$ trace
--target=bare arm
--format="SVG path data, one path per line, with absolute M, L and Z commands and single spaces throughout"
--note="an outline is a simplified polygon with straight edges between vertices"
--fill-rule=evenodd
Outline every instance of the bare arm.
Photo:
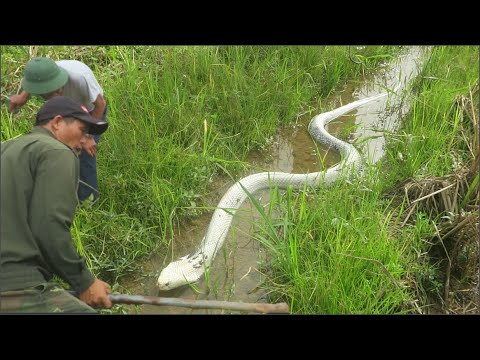
M 96 99 L 93 103 L 94 104 L 94 108 L 91 112 L 91 114 L 94 118 L 101 119 L 104 112 L 106 106 L 106 102 L 104 98 L 101 94 L 99 94 Z
M 99 94 L 96 99 L 93 103 L 95 107 L 94 108 L 90 113 L 94 118 L 101 119 L 106 106 L 106 102 L 101 94 Z M 83 145 L 83 149 L 92 157 L 96 156 L 97 146 L 96 148 L 96 143 L 93 137 L 91 135 Z
M 30 95 L 28 92 L 24 91 L 20 92 L 22 93 L 16 95 L 12 95 L 10 98 L 10 103 L 9 108 L 10 112 L 12 112 L 18 109 L 24 105 L 29 99 Z
M 106 102 L 102 95 L 100 94 L 99 94 L 96 99 L 94 103 L 93 103 L 95 107 L 94 108 L 90 113 L 94 118 L 101 119 L 106 106 Z M 97 146 L 96 148 L 96 143 L 93 137 L 90 136 L 87 141 L 83 144 L 83 148 L 89 155 L 93 157 L 96 156 Z

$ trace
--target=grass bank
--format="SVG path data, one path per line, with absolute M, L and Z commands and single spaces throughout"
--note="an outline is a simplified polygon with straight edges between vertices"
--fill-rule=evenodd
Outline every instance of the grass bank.
M 173 239 L 174 230 L 184 219 L 206 211 L 202 200 L 209 182 L 225 170 L 235 175 L 244 169 L 246 155 L 253 149 L 266 145 L 278 127 L 291 122 L 308 106 L 320 106 L 323 99 L 347 79 L 369 72 L 379 63 L 385 61 L 398 49 L 394 47 L 368 46 L 360 49 L 341 46 L 106 46 L 80 47 L 54 46 L 2 46 L 1 53 L 2 142 L 29 131 L 41 102 L 34 98 L 15 114 L 8 113 L 6 99 L 18 91 L 25 63 L 34 56 L 47 56 L 55 60 L 74 59 L 82 61 L 91 67 L 104 90 L 109 106 L 108 119 L 110 126 L 99 143 L 98 168 L 100 202 L 96 204 L 82 204 L 73 223 L 73 237 L 80 252 L 86 256 L 89 266 L 98 276 L 112 283 L 138 269 L 139 260 L 157 248 L 162 252 Z
M 369 170 L 369 175 L 353 182 L 339 182 L 327 191 L 273 193 L 270 208 L 264 211 L 264 221 L 258 224 L 256 236 L 270 251 L 265 269 L 269 279 L 267 287 L 271 292 L 272 301 L 284 300 L 291 304 L 293 313 L 348 314 L 389 314 L 438 312 L 447 313 L 468 313 L 480 311 L 479 284 L 480 247 L 478 241 L 478 154 L 478 85 L 479 47 L 438 46 L 434 48 L 430 60 L 411 88 L 408 97 L 413 104 L 398 133 L 387 135 L 387 156 Z

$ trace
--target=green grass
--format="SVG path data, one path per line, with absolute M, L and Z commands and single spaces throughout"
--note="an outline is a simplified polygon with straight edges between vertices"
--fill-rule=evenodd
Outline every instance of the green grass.
M 24 64 L 34 55 L 83 61 L 92 68 L 104 90 L 109 103 L 109 128 L 99 143 L 98 166 L 101 200 L 96 206 L 79 208 L 72 230 L 75 243 L 94 272 L 108 281 L 117 282 L 125 275 L 137 270 L 140 259 L 154 251 L 167 251 L 176 228 L 187 218 L 208 210 L 203 202 L 211 179 L 225 173 L 240 174 L 249 166 L 245 162 L 249 152 L 265 145 L 279 127 L 293 122 L 307 108 L 323 109 L 324 101 L 348 79 L 362 75 L 394 56 L 399 47 L 368 46 L 363 49 L 341 46 L 123 46 L 71 47 L 65 46 L 1 46 L 2 141 L 29 131 L 41 102 L 33 99 L 14 115 L 6 111 L 6 98 L 18 90 Z M 254 236 L 270 250 L 268 267 L 272 299 L 286 299 L 295 313 L 400 313 L 412 311 L 414 294 L 407 285 L 412 276 L 429 278 L 432 268 L 418 266 L 418 253 L 422 253 L 422 239 L 433 231 L 432 220 L 418 215 L 414 223 L 400 227 L 403 205 L 393 205 L 388 196 L 389 190 L 404 179 L 447 175 L 460 163 L 467 163 L 473 157 L 469 139 L 476 129 L 455 104 L 456 96 L 466 96 L 478 81 L 478 48 L 458 46 L 435 47 L 431 59 L 411 90 L 412 107 L 399 133 L 390 135 L 386 157 L 377 167 L 382 169 L 382 178 L 372 169 L 371 179 L 359 187 L 338 184 L 328 191 L 274 193 Z M 464 206 L 472 200 L 478 177 L 470 183 L 470 192 L 460 201 Z
M 405 268 L 409 267 L 407 258 L 402 257 L 401 243 L 396 240 L 389 229 L 391 214 L 376 206 L 380 199 L 377 191 L 366 191 L 367 187 L 346 186 L 340 180 L 339 184 L 327 189 L 297 193 L 291 190 L 282 195 L 277 192 L 272 194 L 269 211 L 264 213 L 263 223 L 258 226 L 256 237 L 271 253 L 268 265 L 271 278 L 271 286 L 276 290 L 275 295 L 291 304 L 293 313 L 338 314 L 381 314 L 401 312 L 403 304 L 409 300 L 408 289 L 399 285 Z M 256 208 L 262 212 L 262 208 Z
M 275 190 L 272 194 L 269 208 L 265 211 L 258 205 L 263 220 L 258 224 L 255 236 L 269 251 L 269 260 L 264 264 L 269 276 L 267 283 L 272 301 L 283 300 L 289 303 L 294 313 L 340 314 L 395 314 L 415 312 L 424 299 L 427 292 L 440 292 L 442 282 L 437 273 L 437 265 L 428 262 L 425 251 L 429 246 L 427 240 L 435 236 L 440 219 L 421 212 L 414 213 L 414 221 L 406 223 L 400 220 L 405 216 L 405 199 L 399 203 L 389 194 L 399 183 L 410 178 L 419 179 L 450 174 L 461 166 L 468 166 L 478 154 L 478 149 L 471 148 L 477 131 L 471 121 L 457 105 L 457 100 L 478 88 L 478 47 L 439 47 L 434 49 L 429 63 L 413 88 L 411 94 L 412 107 L 398 133 L 389 135 L 387 154 L 379 164 L 370 168 L 367 176 L 360 182 L 339 181 L 331 188 L 308 193 L 288 191 L 281 195 Z M 478 193 L 473 197 L 478 175 L 473 179 L 464 198 L 458 197 L 459 205 L 478 202 Z
M 120 277 L 140 255 L 152 251 L 156 246 L 165 247 L 172 241 L 173 230 L 183 218 L 201 213 L 203 209 L 202 198 L 206 193 L 209 180 L 224 169 L 237 174 L 247 166 L 244 162 L 249 151 L 263 145 L 281 125 L 295 120 L 295 115 L 305 107 L 327 95 L 346 78 L 361 74 L 364 67 L 349 61 L 347 47 L 279 46 L 165 46 L 77 46 L 2 46 L 1 50 L 2 100 L 18 91 L 24 65 L 32 56 L 47 56 L 53 59 L 76 59 L 84 62 L 92 68 L 104 90 L 109 104 L 108 119 L 110 126 L 99 143 L 98 174 L 101 203 L 88 211 L 79 211 L 76 221 L 77 244 L 80 249 L 87 249 L 82 239 L 92 237 L 99 243 L 111 237 L 113 243 L 119 239 L 131 237 L 130 226 L 137 227 L 149 240 L 146 245 L 132 240 L 124 251 L 126 259 L 113 254 L 97 252 L 97 247 L 91 247 L 85 254 L 96 271 L 102 275 L 117 271 L 115 278 Z M 25 133 L 31 128 L 36 110 L 41 106 L 41 102 L 33 98 L 15 114 L 9 114 L 4 100 L 1 116 L 3 140 Z M 128 225 L 112 228 L 106 232 L 103 213 L 124 217 Z M 362 50 L 367 55 L 383 54 L 392 51 L 393 47 L 372 46 Z M 109 265 L 102 266 L 101 257 L 111 257 Z

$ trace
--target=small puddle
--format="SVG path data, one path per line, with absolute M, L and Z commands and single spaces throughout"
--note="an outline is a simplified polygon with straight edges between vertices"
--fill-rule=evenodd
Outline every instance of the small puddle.
M 217 255 L 211 268 L 208 286 L 204 276 L 199 283 L 192 287 L 187 286 L 165 292 L 159 290 L 156 286 L 156 280 L 161 270 L 170 262 L 195 251 L 204 235 L 209 224 L 212 212 L 205 214 L 183 225 L 175 237 L 173 254 L 154 255 L 143 264 L 143 272 L 145 276 L 123 285 L 133 294 L 192 299 L 221 300 L 247 303 L 266 302 L 266 291 L 261 287 L 262 279 L 258 263 L 263 257 L 262 247 L 249 235 L 255 218 L 260 215 L 250 202 L 246 201 L 237 212 L 224 245 Z M 361 153 L 373 163 L 383 157 L 385 141 L 383 134 L 387 132 L 395 132 L 399 127 L 401 118 L 409 110 L 409 97 L 403 95 L 411 80 L 417 76 L 429 52 L 430 47 L 407 47 L 402 54 L 390 64 L 386 65 L 375 75 L 347 83 L 343 90 L 327 100 L 326 111 L 354 101 L 385 92 L 386 89 L 395 90 L 395 94 L 367 104 L 349 114 L 331 122 L 326 129 L 333 135 L 350 142 L 355 142 Z M 317 154 L 317 148 L 307 130 L 310 120 L 321 111 L 316 110 L 299 116 L 295 125 L 279 130 L 272 145 L 265 150 L 253 152 L 248 160 L 252 167 L 251 173 L 263 171 L 277 171 L 291 173 L 304 173 L 320 171 L 324 166 L 328 168 L 341 160 L 339 154 L 319 145 L 321 154 Z M 205 314 L 230 313 L 230 311 L 192 309 L 168 306 L 143 305 L 141 310 L 142 314 Z M 215 190 L 209 196 L 209 203 L 213 208 L 233 183 L 230 179 L 224 179 L 212 186 Z M 263 204 L 268 202 L 268 191 L 257 195 Z M 349 133 L 348 138 L 343 137 L 342 132 Z M 319 164 L 319 155 L 323 160 L 323 164 Z

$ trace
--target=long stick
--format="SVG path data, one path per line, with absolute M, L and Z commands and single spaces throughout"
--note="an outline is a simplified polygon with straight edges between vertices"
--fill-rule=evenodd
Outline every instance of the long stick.
M 262 303 L 245 303 L 210 300 L 197 300 L 149 296 L 118 294 L 110 294 L 109 297 L 113 304 L 146 304 L 166 306 L 184 307 L 198 309 L 220 309 L 250 312 L 265 313 L 289 313 L 289 306 L 285 303 L 270 304 Z

